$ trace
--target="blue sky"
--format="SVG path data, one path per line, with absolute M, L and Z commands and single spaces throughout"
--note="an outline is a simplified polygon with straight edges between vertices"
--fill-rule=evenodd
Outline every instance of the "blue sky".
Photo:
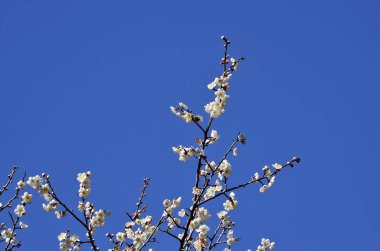
M 180 163 L 171 151 L 173 145 L 191 145 L 199 134 L 196 127 L 182 122 L 170 113 L 169 106 L 183 101 L 195 111 L 203 112 L 203 106 L 213 98 L 205 86 L 222 71 L 219 63 L 223 48 L 219 37 L 224 34 L 232 40 L 231 55 L 237 57 L 243 55 L 247 58 L 231 81 L 230 99 L 225 115 L 216 121 L 215 127 L 223 137 L 211 152 L 217 157 L 240 130 L 248 137 L 247 145 L 239 148 L 239 157 L 231 160 L 233 167 L 233 182 L 243 181 L 265 164 L 282 163 L 297 155 L 303 160 L 297 168 L 281 172 L 269 193 L 260 194 L 256 185 L 238 193 L 239 207 L 233 215 L 238 224 L 235 231 L 242 239 L 233 249 L 240 250 L 256 247 L 262 236 L 276 240 L 278 250 L 369 250 L 380 245 L 380 211 L 377 158 L 379 150 L 379 114 L 380 2 L 371 0 L 289 1 L 266 0 L 242 1 L 19 1 L 0 2 L 0 173 L 3 178 L 13 164 L 31 175 L 43 172 L 49 173 L 59 193 L 74 208 L 76 204 L 77 172 L 89 170 L 93 171 L 93 192 L 90 198 L 97 207 L 110 209 L 112 213 L 104 230 L 98 233 L 97 242 L 106 249 L 108 243 L 102 235 L 106 232 L 119 232 L 126 220 L 125 212 L 133 209 L 143 178 L 148 176 L 152 179 L 148 200 L 153 215 L 158 216 L 163 198 L 182 195 L 188 205 L 193 182 L 194 162 Z M 26 217 L 30 230 L 19 235 L 25 250 L 58 250 L 57 234 L 73 224 L 70 219 L 59 221 L 41 210 L 42 199 L 35 197 L 35 204 Z M 157 250 L 176 250 L 176 245 L 164 237 Z M 210 208 L 217 210 L 220 205 L 216 204 Z

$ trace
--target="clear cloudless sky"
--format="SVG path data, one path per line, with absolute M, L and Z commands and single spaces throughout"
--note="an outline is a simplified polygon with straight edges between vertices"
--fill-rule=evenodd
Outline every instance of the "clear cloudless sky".
M 3 181 L 12 166 L 17 165 L 29 175 L 49 173 L 57 191 L 70 207 L 76 207 L 78 183 L 75 178 L 78 172 L 92 170 L 93 191 L 90 198 L 97 208 L 110 209 L 112 213 L 103 229 L 97 232 L 97 242 L 105 251 L 109 246 L 103 233 L 120 231 L 127 220 L 125 212 L 133 210 L 143 178 L 148 176 L 152 179 L 147 200 L 152 214 L 156 217 L 162 212 L 162 199 L 183 196 L 183 205 L 189 205 L 194 173 L 194 160 L 182 164 L 171 150 L 174 145 L 192 145 L 200 132 L 195 126 L 178 120 L 168 108 L 182 100 L 196 112 L 203 113 L 203 106 L 214 98 L 205 86 L 221 73 L 220 61 L 223 51 L 220 35 L 225 35 L 232 40 L 230 55 L 248 57 L 231 80 L 231 97 L 224 115 L 216 120 L 215 127 L 221 135 L 220 143 L 210 148 L 216 160 L 240 130 L 248 137 L 247 145 L 239 147 L 239 157 L 231 159 L 233 170 L 232 182 L 236 184 L 247 179 L 266 164 L 283 163 L 298 155 L 303 159 L 297 167 L 280 173 L 275 184 L 268 193 L 262 194 L 256 184 L 236 194 L 240 205 L 232 214 L 237 223 L 234 233 L 242 239 L 232 250 L 255 249 L 263 236 L 276 240 L 278 250 L 290 251 L 345 250 L 377 250 L 380 245 L 379 156 L 380 31 L 380 1 L 339 0 L 311 1 L 300 0 L 200 1 L 68 1 L 13 0 L 0 2 L 0 174 Z M 34 203 L 24 220 L 31 228 L 19 234 L 26 251 L 45 251 L 58 250 L 57 235 L 74 224 L 70 218 L 58 221 L 54 215 L 43 212 L 41 199 L 34 193 Z M 157 250 L 176 250 L 177 245 L 171 240 L 163 236 Z M 222 203 L 215 203 L 209 207 L 215 217 Z M 77 227 L 72 227 L 73 232 L 79 232 Z

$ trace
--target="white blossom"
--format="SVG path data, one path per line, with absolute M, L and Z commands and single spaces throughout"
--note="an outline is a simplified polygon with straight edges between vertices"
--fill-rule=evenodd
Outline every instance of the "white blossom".
M 203 120 L 202 116 L 193 114 L 191 110 L 189 110 L 187 106 L 184 104 L 180 102 L 178 106 L 175 107 L 171 106 L 170 108 L 173 114 L 184 120 L 188 123 L 193 122 L 191 121 L 199 122 L 203 121 Z
M 20 217 L 26 214 L 26 211 L 24 205 L 17 205 L 14 211 L 15 214 L 19 217 Z
M 272 174 L 272 173 L 269 167 L 268 166 L 264 166 L 262 170 L 263 170 L 266 176 L 266 177 L 270 177 Z
M 213 161 L 209 162 L 206 164 L 206 171 L 210 173 L 210 172 L 215 170 L 216 163 Z
M 57 211 L 55 212 L 57 219 L 60 219 L 66 217 L 66 211 Z
M 238 70 L 238 60 L 236 60 L 233 58 L 229 59 L 231 60 L 231 63 L 235 72 L 236 71 Z
M 281 165 L 277 163 L 276 163 L 271 166 L 277 170 L 281 170 L 282 169 L 282 165 Z
M 7 244 L 12 243 L 13 243 L 17 240 L 15 240 L 15 235 L 14 231 L 10 228 L 6 229 L 1 232 L 1 238 L 4 239 Z
M 230 79 L 231 75 L 231 74 L 226 75 L 228 76 L 222 76 L 214 79 L 214 81 L 207 85 L 207 88 L 211 90 L 212 90 L 216 87 L 220 87 L 228 85 L 228 80 Z
M 86 208 L 85 204 L 81 201 L 79 201 L 78 206 L 78 210 L 81 212 L 85 210 Z
M 116 240 L 120 242 L 124 242 L 126 237 L 126 233 L 120 232 L 119 231 L 116 235 Z
M 215 183 L 215 190 L 217 191 L 221 191 L 222 190 L 222 186 L 220 184 L 219 180 L 216 180 Z
M 194 241 L 193 245 L 196 251 L 202 251 L 205 245 L 203 243 L 201 239 L 198 239 Z
M 225 105 L 226 105 L 229 98 L 229 95 L 226 94 L 226 91 L 220 88 L 215 93 L 216 96 L 214 101 L 211 102 L 205 105 L 205 111 L 210 114 L 210 116 L 214 118 L 218 117 L 224 113 L 225 111 Z
M 28 225 L 20 221 L 19 224 L 19 225 L 21 229 L 25 229 L 28 228 Z
M 234 244 L 235 242 L 235 238 L 233 236 L 233 232 L 234 234 L 233 230 L 229 230 L 229 232 L 227 234 L 227 244 L 230 246 Z
M 224 208 L 224 210 L 228 212 L 229 211 L 234 210 L 238 205 L 238 201 L 236 200 L 235 193 L 233 192 L 231 192 L 228 197 L 230 199 L 226 200 L 223 204 Z
M 91 227 L 103 227 L 105 223 L 105 216 L 107 216 L 107 213 L 101 209 L 97 211 L 96 211 L 90 220 L 90 223 Z
M 17 188 L 20 189 L 24 189 L 26 185 L 24 181 L 22 180 L 21 180 L 17 182 Z
M 38 175 L 37 175 L 33 177 L 29 177 L 27 181 L 27 184 L 33 188 L 33 189 L 37 189 L 41 186 L 42 182 L 42 178 Z
M 218 168 L 219 172 L 218 176 L 220 180 L 221 179 L 224 177 L 228 177 L 231 174 L 232 168 L 231 164 L 227 161 L 229 160 L 224 159 L 221 164 L 220 164 Z
M 200 221 L 200 222 L 204 222 L 208 220 L 211 216 L 206 208 L 202 207 L 200 208 L 199 208 L 197 212 L 197 216 Z
M 265 251 L 274 249 L 275 245 L 275 242 L 272 242 L 268 239 L 263 238 L 261 241 L 261 245 L 258 246 L 257 251 Z
M 236 209 L 236 208 L 238 205 L 238 201 L 236 200 L 230 201 L 232 200 L 227 200 L 223 203 L 224 209 L 224 210 L 229 211 Z
M 27 192 L 25 192 L 21 197 L 23 203 L 30 203 L 28 204 L 32 203 L 32 196 L 33 198 L 32 194 L 31 194 Z
M 178 214 L 180 217 L 184 217 L 186 213 L 187 212 L 183 209 L 181 209 L 178 213 Z
M 215 196 L 216 191 L 216 187 L 214 186 L 212 186 L 208 188 L 204 196 L 204 197 L 206 200 L 211 198 Z
M 202 225 L 195 231 L 201 234 L 207 234 L 207 232 L 211 229 L 206 225 Z
M 268 187 L 271 187 L 275 181 L 275 176 L 272 176 L 270 179 L 269 184 L 268 182 Z
M 235 158 L 238 154 L 238 148 L 235 147 L 233 150 L 233 156 L 235 156 Z
M 165 199 L 163 202 L 164 207 L 167 208 L 171 206 L 171 201 L 169 199 Z
M 173 208 L 177 208 L 180 204 L 182 199 L 182 197 L 177 197 L 179 198 L 173 199 L 172 206 Z
M 88 172 L 78 173 L 77 179 L 80 183 L 80 187 L 78 192 L 80 197 L 84 198 L 85 199 L 88 197 L 91 191 L 91 181 L 90 179 L 91 173 L 89 170 Z
M 193 188 L 192 193 L 196 195 L 200 195 L 201 191 L 201 189 L 194 187 Z
M 181 145 L 177 146 L 179 147 L 172 147 L 173 152 L 178 154 L 179 156 L 179 160 L 183 161 L 187 161 L 190 157 L 196 154 L 199 154 L 203 152 L 199 149 L 195 149 L 191 147 L 184 147 Z
M 67 233 L 65 232 L 63 232 L 59 234 L 57 238 L 58 238 L 59 241 L 62 241 L 66 239 L 67 237 Z
M 59 203 L 55 200 L 51 200 L 48 204 L 44 204 L 42 205 L 44 210 L 48 212 L 50 212 L 54 210 L 58 207 Z
M 259 190 L 261 192 L 267 192 L 268 190 L 268 186 L 267 185 L 263 185 Z
M 211 136 L 215 141 L 219 139 L 220 137 L 220 136 L 216 130 L 212 130 L 211 132 Z

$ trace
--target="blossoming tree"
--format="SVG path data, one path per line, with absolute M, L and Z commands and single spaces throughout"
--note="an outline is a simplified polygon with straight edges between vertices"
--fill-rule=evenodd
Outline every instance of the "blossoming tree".
M 259 192 L 267 192 L 274 183 L 276 175 L 286 167 L 291 167 L 300 162 L 300 158 L 296 157 L 283 164 L 274 163 L 271 167 L 265 166 L 246 180 L 236 185 L 230 185 L 230 177 L 232 169 L 229 158 L 238 155 L 238 144 L 246 144 L 246 137 L 239 132 L 236 137 L 219 160 L 212 160 L 208 157 L 207 148 L 218 142 L 220 136 L 213 126 L 213 121 L 223 115 L 229 99 L 228 93 L 232 74 L 238 70 L 239 63 L 246 58 L 235 59 L 229 56 L 229 47 L 231 43 L 226 37 L 222 36 L 224 44 L 224 55 L 220 63 L 223 70 L 220 76 L 206 86 L 215 95 L 214 100 L 204 106 L 208 118 L 205 122 L 202 116 L 194 113 L 189 107 L 182 103 L 169 108 L 174 114 L 189 124 L 193 124 L 200 129 L 200 136 L 196 140 L 196 146 L 184 146 L 180 145 L 172 148 L 173 152 L 178 155 L 180 161 L 195 160 L 195 176 L 194 185 L 191 190 L 192 194 L 192 201 L 188 204 L 182 203 L 182 197 L 163 200 L 163 206 L 161 216 L 155 220 L 147 211 L 147 206 L 144 201 L 149 183 L 149 178 L 144 179 L 144 183 L 134 211 L 127 214 L 129 219 L 121 230 L 114 233 L 107 233 L 106 238 L 110 239 L 111 247 L 100 247 L 95 240 L 96 229 L 104 226 L 106 217 L 110 215 L 109 211 L 96 208 L 94 204 L 88 200 L 91 190 L 91 171 L 79 173 L 77 177 L 79 184 L 79 201 L 76 210 L 69 207 L 54 188 L 52 180 L 48 174 L 37 175 L 29 178 L 26 183 L 40 194 L 46 202 L 42 206 L 46 212 L 54 212 L 57 218 L 71 217 L 83 228 L 83 233 L 77 234 L 71 232 L 69 228 L 58 236 L 60 250 L 81 250 L 91 248 L 91 250 L 127 251 L 154 250 L 154 244 L 159 238 L 159 234 L 169 235 L 176 243 L 176 249 L 183 251 L 203 251 L 215 249 L 229 251 L 238 240 L 233 230 L 235 223 L 229 213 L 237 208 L 238 202 L 235 192 L 255 183 L 259 185 Z M 26 214 L 25 206 L 32 202 L 32 195 L 26 192 L 21 196 L 21 190 L 25 188 L 25 174 L 23 179 L 17 183 L 15 193 L 5 205 L 0 204 L 0 213 L 16 204 L 13 214 L 9 210 L 10 226 L 2 222 L 0 242 L 5 243 L 5 250 L 12 250 L 21 246 L 21 242 L 16 239 L 16 231 L 28 227 L 19 220 Z M 220 199 L 223 209 L 216 213 L 217 224 L 212 224 L 209 220 L 212 213 L 207 209 L 209 202 Z M 257 251 L 273 250 L 275 243 L 263 237 L 261 244 L 257 247 Z M 8 181 L 0 192 L 0 196 L 9 189 L 17 169 L 16 167 L 8 177 Z

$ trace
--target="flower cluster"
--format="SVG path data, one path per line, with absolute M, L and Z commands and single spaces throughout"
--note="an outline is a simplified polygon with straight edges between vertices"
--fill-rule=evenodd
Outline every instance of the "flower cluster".
M 259 173 L 256 172 L 252 178 L 253 181 L 257 182 L 257 181 L 261 183 L 262 185 L 259 190 L 261 192 L 268 192 L 269 188 L 274 184 L 275 180 L 275 176 L 283 167 L 283 166 L 277 163 L 276 163 L 271 166 L 275 169 L 273 172 L 269 166 L 264 166 L 262 169 L 263 173 L 264 174 L 260 177 Z M 293 166 L 292 162 L 298 162 L 299 162 L 298 158 L 294 157 L 292 161 L 287 163 L 286 165 L 288 165 Z M 263 180 L 267 182 L 267 184 L 264 184 Z
M 59 202 L 53 198 L 52 193 L 52 191 L 48 183 L 44 183 L 44 181 L 42 177 L 38 175 L 30 177 L 29 177 L 27 181 L 27 184 L 34 189 L 45 199 L 46 203 L 47 204 L 43 203 L 42 205 L 43 209 L 47 212 L 50 212 L 56 210 L 59 205 Z M 44 177 L 46 176 L 47 178 L 46 174 L 41 175 Z
M 205 146 L 207 146 L 207 145 L 215 143 L 218 139 L 219 141 L 220 136 L 218 132 L 216 130 L 212 130 L 210 134 L 210 138 L 209 136 L 204 143 Z M 202 143 L 201 139 L 197 139 L 196 141 L 198 145 L 202 146 L 203 142 Z
M 179 197 L 172 200 L 166 199 L 163 201 L 163 205 L 165 208 L 164 215 L 170 214 L 172 213 L 174 209 L 179 207 L 182 200 L 182 197 Z
M 110 251 L 134 251 L 141 250 L 150 242 L 154 241 L 154 237 L 158 231 L 158 227 L 162 224 L 167 221 L 169 212 L 163 214 L 163 215 L 157 224 L 153 224 L 153 217 L 149 215 L 143 216 L 147 207 L 147 205 L 143 203 L 143 199 L 146 195 L 146 190 L 149 184 L 149 177 L 144 180 L 144 185 L 141 190 L 141 194 L 136 205 L 136 209 L 134 213 L 127 213 L 130 221 L 126 222 L 124 226 L 124 231 L 117 232 L 116 234 L 112 234 L 108 233 L 106 235 L 113 244 L 113 248 L 107 250 Z M 169 210 L 176 207 L 180 205 L 181 198 L 173 199 L 173 203 L 169 200 L 164 200 L 165 210 Z M 154 251 L 154 249 L 150 248 L 149 251 Z
M 201 122 L 203 121 L 203 117 L 202 116 L 193 114 L 192 112 L 185 104 L 180 102 L 179 105 L 174 107 L 172 105 L 170 108 L 173 113 L 180 118 L 186 121 L 186 123 L 195 122 Z
M 221 226 L 226 227 L 231 226 L 229 225 L 233 225 L 233 221 L 232 223 L 231 218 L 228 214 L 228 211 L 223 210 L 219 212 L 218 211 L 217 215 L 220 221 Z
M 257 251 L 262 251 L 273 250 L 275 246 L 275 242 L 271 242 L 270 239 L 265 239 L 264 237 L 261 241 L 261 245 L 258 246 Z
M 179 160 L 183 161 L 187 161 L 191 156 L 195 157 L 199 155 L 203 154 L 203 153 L 202 149 L 191 147 L 184 147 L 181 145 L 177 146 L 179 147 L 172 147 L 173 152 L 178 154 L 179 156 Z
M 59 244 L 60 250 L 65 251 L 80 251 L 81 249 L 81 243 L 78 235 L 69 235 L 68 231 L 66 232 L 64 232 L 58 235 Z
M 211 229 L 206 225 L 202 225 L 195 231 L 199 233 L 198 236 L 198 238 L 194 241 L 193 245 L 196 251 L 201 251 L 206 247 L 207 243 L 208 236 L 207 232 Z
M 77 178 L 79 185 L 78 195 L 81 199 L 78 203 L 78 211 L 82 213 L 84 219 L 82 219 L 71 209 L 59 199 L 57 194 L 54 191 L 51 185 L 49 175 L 43 173 L 42 177 L 38 175 L 28 178 L 27 184 L 37 191 L 45 200 L 47 202 L 42 204 L 44 211 L 49 212 L 54 211 L 57 219 L 65 218 L 69 214 L 85 228 L 88 241 L 84 243 L 90 243 L 93 250 L 98 250 L 94 242 L 93 235 L 96 228 L 103 227 L 105 223 L 105 217 L 111 215 L 109 211 L 100 209 L 96 210 L 93 203 L 86 201 L 91 191 L 91 172 L 89 172 L 78 173 Z M 59 246 L 61 250 L 80 250 L 82 243 L 76 235 L 69 236 L 68 231 L 60 234 L 58 238 L 60 242 Z
M 228 74 L 225 74 L 221 77 L 216 79 L 211 83 L 208 86 L 209 89 L 214 90 L 216 86 L 218 89 L 214 92 L 215 96 L 215 100 L 209 103 L 204 106 L 205 110 L 205 112 L 209 114 L 212 118 L 216 118 L 222 115 L 225 111 L 225 107 L 229 99 L 229 95 L 227 95 L 227 92 L 229 88 L 229 85 L 227 81 L 231 78 L 231 74 L 227 73 Z
M 223 204 L 224 208 L 227 212 L 230 211 L 235 210 L 238 205 L 238 201 L 236 200 L 235 193 L 233 192 L 231 192 L 228 197 L 228 198 Z
M 196 211 L 196 215 L 192 221 L 190 222 L 189 229 L 192 230 L 193 230 L 200 226 L 200 224 L 206 222 L 211 216 L 206 208 L 202 207 Z
M 91 179 L 90 181 L 91 172 L 89 171 L 87 172 L 79 173 L 77 177 L 78 182 L 79 180 L 80 185 L 79 192 L 78 190 L 79 196 L 85 199 L 88 197 L 91 191 Z
M 124 230 L 125 231 L 116 233 L 116 240 L 114 240 L 114 235 L 110 234 L 106 235 L 111 238 L 114 243 L 113 249 L 108 249 L 114 251 L 126 250 L 128 249 L 122 249 L 123 246 L 127 246 L 131 245 L 137 250 L 143 246 L 147 241 L 150 237 L 156 233 L 156 228 L 153 224 L 153 220 L 152 216 L 146 216 L 146 217 L 125 223 Z M 127 239 L 129 239 L 132 244 L 127 244 Z
M 16 242 L 17 240 L 16 241 L 15 236 L 16 234 L 11 230 L 13 229 L 9 228 L 7 229 L 6 229 L 2 231 L 1 232 L 1 238 L 3 241 L 4 239 L 7 244 L 10 243 L 11 243 L 11 244 Z
M 0 214 L 7 211 L 10 219 L 10 223 L 4 222 L 0 222 L 0 243 L 5 243 L 5 250 L 12 250 L 21 246 L 21 242 L 16 239 L 17 231 L 28 228 L 27 224 L 20 220 L 27 214 L 26 206 L 32 203 L 33 196 L 28 192 L 21 193 L 26 188 L 25 177 L 25 173 L 23 178 L 16 183 L 15 192 L 10 195 L 8 199 L 4 198 L 5 193 L 11 191 L 10 189 L 11 185 L 14 181 L 16 172 L 19 167 L 13 167 L 12 171 L 8 176 L 8 180 L 2 187 L 0 190 L 0 198 L 6 201 L 4 204 L 0 202 Z M 10 211 L 6 210 L 11 208 L 15 208 L 13 210 L 13 215 Z
M 0 232 L 0 242 L 2 242 L 4 241 L 8 247 L 10 246 L 14 247 L 18 247 L 22 244 L 16 238 L 16 230 L 20 229 L 24 229 L 28 228 L 28 225 L 20 221 L 18 222 L 18 226 L 16 222 L 12 222 L 13 224 L 12 228 L 7 228 L 6 224 L 4 223 L 3 222 L 0 229 L 4 229 Z
M 220 180 L 221 178 L 221 181 L 224 177 L 228 177 L 231 174 L 232 168 L 231 164 L 229 163 L 227 159 L 224 159 L 220 165 L 219 164 L 218 171 L 218 176 Z
M 236 239 L 234 238 L 233 233 L 234 233 L 233 230 L 230 230 L 227 234 L 227 245 L 232 246 L 235 242 Z
M 215 196 L 216 192 L 220 192 L 222 189 L 222 187 L 219 181 L 220 180 L 215 180 L 215 185 L 210 186 L 208 187 L 204 196 L 204 199 L 207 200 L 213 198 Z

